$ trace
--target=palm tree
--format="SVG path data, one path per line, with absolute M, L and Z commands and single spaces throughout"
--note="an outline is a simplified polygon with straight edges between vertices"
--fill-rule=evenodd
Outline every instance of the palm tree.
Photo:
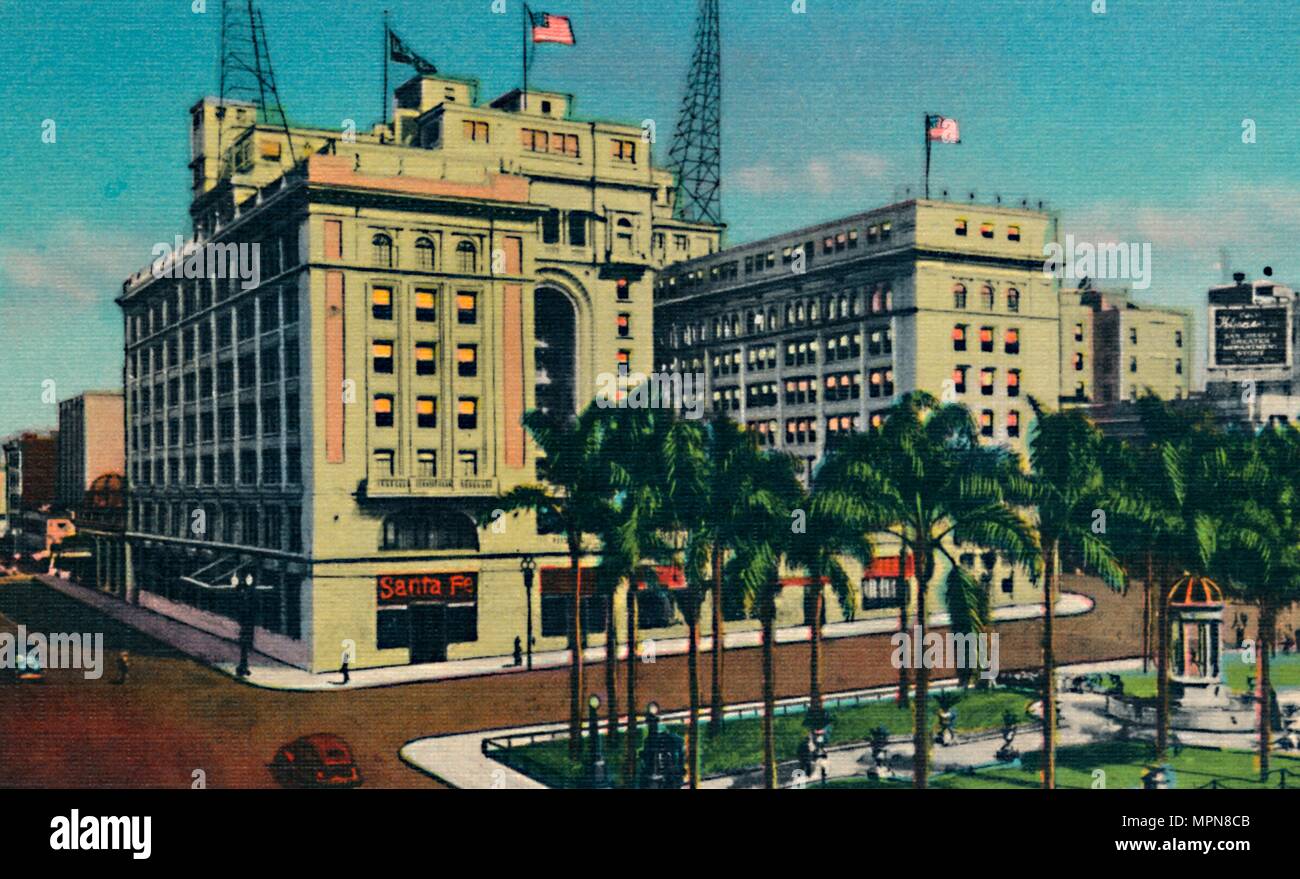
M 728 567 L 728 578 L 741 585 L 741 597 L 746 612 L 761 621 L 763 696 L 764 786 L 773 790 L 777 784 L 775 745 L 775 623 L 777 603 L 781 588 L 780 574 L 782 561 L 790 546 L 791 516 L 802 494 L 802 488 L 796 475 L 798 464 L 794 458 L 785 454 L 770 452 L 758 455 L 753 462 L 748 485 L 754 500 L 752 513 L 736 537 L 733 556 Z
M 810 620 L 809 687 L 808 722 L 815 727 L 820 725 L 816 719 L 824 719 L 821 680 L 821 655 L 824 609 L 827 589 L 842 609 L 845 619 L 852 620 L 857 612 L 858 595 L 841 563 L 842 557 L 851 556 L 865 567 L 872 563 L 873 549 L 869 536 L 850 528 L 845 528 L 843 522 L 827 514 L 821 495 L 815 484 L 813 493 L 801 499 L 799 508 L 807 512 L 801 529 L 792 531 L 787 556 L 788 567 L 804 574 L 807 581 L 805 589 L 805 617 Z
M 1233 487 L 1217 492 L 1220 502 L 1213 529 L 1220 569 L 1239 596 L 1257 608 L 1256 679 L 1256 704 L 1260 779 L 1268 779 L 1270 738 L 1273 717 L 1270 663 L 1278 611 L 1300 598 L 1300 472 L 1300 436 L 1294 427 L 1268 429 L 1256 437 L 1230 439 L 1231 449 L 1226 459 L 1233 465 Z
M 1037 534 L 1041 546 L 1044 587 L 1043 658 L 1044 688 L 1043 713 L 1043 788 L 1052 790 L 1055 786 L 1056 708 L 1056 667 L 1054 651 L 1054 625 L 1062 548 L 1068 545 L 1079 553 L 1088 568 L 1098 573 L 1112 589 L 1122 590 L 1126 576 L 1103 535 L 1104 525 L 1099 531 L 1093 511 L 1105 508 L 1109 497 L 1101 465 L 1102 433 L 1078 410 L 1048 412 L 1031 396 L 1030 401 L 1036 417 L 1030 440 L 1031 473 L 1027 479 L 1014 482 L 1025 489 L 1019 500 L 1033 507 Z
M 599 534 L 610 517 L 611 473 L 601 445 L 605 430 L 602 410 L 590 406 L 575 419 L 558 419 L 535 410 L 525 414 L 523 421 L 544 456 L 537 461 L 537 475 L 542 483 L 517 486 L 500 497 L 496 505 L 508 512 L 523 509 L 532 510 L 539 518 L 553 521 L 565 537 L 573 578 L 573 600 L 569 623 L 569 643 L 572 654 L 570 673 L 569 756 L 580 761 L 582 752 L 581 732 L 583 691 L 582 570 L 580 566 L 584 540 L 588 535 Z
M 914 391 L 890 408 L 880 429 L 847 437 L 825 462 L 818 478 L 827 486 L 826 512 L 865 534 L 887 536 L 900 545 L 904 575 L 906 552 L 915 557 L 917 635 L 924 641 L 928 621 L 927 594 L 940 557 L 958 567 L 947 546 L 954 542 L 996 551 L 1014 563 L 1030 563 L 1037 558 L 1036 540 L 1027 520 L 1008 503 L 1005 490 L 1017 467 L 1005 448 L 980 445 L 977 431 L 968 411 L 958 404 L 940 405 L 932 395 Z M 929 740 L 927 696 L 930 670 L 922 663 L 915 671 L 914 730 L 914 785 L 925 789 L 928 775 Z

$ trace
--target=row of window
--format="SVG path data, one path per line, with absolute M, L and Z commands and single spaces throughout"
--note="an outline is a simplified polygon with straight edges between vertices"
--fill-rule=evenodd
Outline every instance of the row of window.
M 390 428 L 394 426 L 396 415 L 394 394 L 374 394 L 373 401 L 374 426 L 378 428 Z M 433 396 L 417 396 L 416 401 L 416 425 L 420 428 L 437 428 L 437 398 Z M 457 428 L 463 430 L 472 430 L 478 427 L 477 417 L 478 401 L 477 397 L 459 397 L 457 404 Z
M 780 315 L 777 307 L 739 312 L 713 318 L 707 323 L 703 320 L 680 327 L 672 325 L 669 335 L 673 347 L 691 346 L 711 340 L 723 340 L 777 330 L 783 326 L 787 328 L 858 317 L 868 314 L 882 314 L 893 310 L 892 290 L 882 282 L 870 291 L 836 294 L 823 297 L 796 300 L 785 303 L 783 324 L 779 319 Z
M 986 396 L 992 396 L 996 387 L 997 375 L 997 369 L 992 367 L 980 368 L 980 394 Z M 1016 397 L 1020 395 L 1021 373 L 1019 369 L 1010 369 L 1006 371 L 1005 388 L 1007 397 Z M 964 394 L 967 390 L 967 375 L 972 367 L 965 365 L 959 365 L 953 369 L 952 378 L 955 393 Z
M 180 501 L 141 501 L 134 504 L 135 530 L 144 533 L 196 540 L 293 552 L 302 552 L 302 507 L 295 505 L 290 506 Z
M 131 464 L 131 479 L 135 485 L 228 485 L 265 486 L 300 485 L 302 481 L 302 453 L 299 447 L 290 447 L 285 450 L 282 467 L 281 451 L 277 446 L 262 449 L 260 457 L 257 448 L 242 448 L 237 459 L 233 450 L 224 450 L 216 453 L 192 454 L 165 458 L 158 456 L 152 460 L 134 459 Z
M 391 477 L 396 475 L 397 457 L 394 449 L 377 449 L 372 453 L 371 474 L 376 477 Z M 437 449 L 417 449 L 415 457 L 414 477 L 437 477 L 439 473 Z M 477 450 L 457 450 L 456 471 L 458 477 L 477 477 L 479 472 L 479 462 Z M 400 548 L 443 548 L 441 547 L 408 547 L 404 546 Z
M 969 334 L 970 327 L 966 324 L 955 324 L 952 331 L 952 343 L 953 351 L 962 352 L 968 350 Z M 995 348 L 996 328 L 989 326 L 981 326 L 978 335 L 980 351 L 986 353 L 992 353 Z M 1020 354 L 1019 328 L 1012 327 L 1007 329 L 1004 334 L 1003 341 L 1004 352 L 1008 354 Z
M 980 286 L 980 310 L 989 311 L 995 310 L 997 298 L 993 287 L 987 283 Z M 954 310 L 965 310 L 968 305 L 968 294 L 967 287 L 961 283 L 955 283 L 952 289 L 953 305 Z M 1014 313 L 1019 313 L 1021 296 L 1020 291 L 1014 287 L 1008 287 L 1004 293 L 1004 300 L 1006 311 Z
M 954 234 L 960 237 L 967 237 L 969 232 L 969 226 L 967 218 L 957 218 L 954 222 Z M 979 230 L 980 237 L 987 239 L 992 239 L 996 238 L 995 225 L 990 222 L 980 223 Z M 1021 229 L 1019 225 L 1008 225 L 1006 229 L 1006 240 L 1017 242 L 1021 240 Z
M 296 324 L 298 320 L 298 302 L 296 292 L 286 288 L 283 297 L 283 312 L 281 312 L 281 290 L 268 291 L 255 299 L 250 298 L 236 308 L 217 313 L 213 321 L 204 320 L 191 324 L 163 341 L 146 348 L 140 348 L 126 358 L 127 380 L 148 376 L 213 353 L 215 324 L 215 348 L 223 350 L 232 347 L 237 339 L 242 343 Z M 296 346 L 291 353 L 296 357 Z
M 265 437 L 274 437 L 283 433 L 291 439 L 296 439 L 300 428 L 299 394 L 286 394 L 283 422 L 281 418 L 280 399 L 270 396 L 261 398 L 260 405 L 256 399 L 246 399 L 236 407 L 232 405 L 223 405 L 215 413 L 211 410 L 196 413 L 192 412 L 133 425 L 130 430 L 132 452 L 148 452 L 151 448 L 162 449 L 166 447 L 177 448 L 181 446 L 191 447 L 199 443 L 228 442 L 236 437 L 236 415 L 238 415 L 238 436 L 242 439 L 256 438 L 259 432 Z
M 479 260 L 478 245 L 466 238 L 460 238 L 456 244 L 452 261 L 439 263 L 434 239 L 426 235 L 415 238 L 413 249 L 414 258 L 411 267 L 426 271 L 455 271 L 465 275 L 479 272 Z M 399 261 L 393 235 L 387 232 L 375 232 L 371 239 L 371 264 L 377 267 L 389 269 L 398 267 Z

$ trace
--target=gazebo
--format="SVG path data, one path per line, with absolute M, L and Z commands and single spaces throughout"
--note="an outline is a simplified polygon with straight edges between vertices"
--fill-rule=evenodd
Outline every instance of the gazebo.
M 1171 615 L 1170 676 L 1176 687 L 1176 698 L 1186 708 L 1219 707 L 1227 703 L 1227 691 L 1222 678 L 1221 628 L 1224 606 L 1223 591 L 1209 578 L 1185 574 L 1171 588 L 1166 597 Z

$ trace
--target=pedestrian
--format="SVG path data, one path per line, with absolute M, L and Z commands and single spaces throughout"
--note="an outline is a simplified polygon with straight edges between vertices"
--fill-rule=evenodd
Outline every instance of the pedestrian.
M 344 685 L 348 684 L 350 680 L 349 665 L 349 654 L 345 651 L 342 656 L 341 665 L 339 670 L 342 677 L 341 685 Z
M 130 668 L 130 658 L 128 650 L 121 650 L 118 655 L 116 661 L 117 678 L 115 682 L 118 685 L 124 685 L 127 681 Z
M 523 653 L 521 637 L 517 636 L 514 640 L 513 653 L 513 665 L 516 667 L 520 667 L 523 662 Z

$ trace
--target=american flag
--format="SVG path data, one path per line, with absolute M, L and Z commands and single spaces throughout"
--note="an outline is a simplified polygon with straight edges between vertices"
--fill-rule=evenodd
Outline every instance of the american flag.
M 575 39 L 569 18 L 565 16 L 554 15 L 547 13 L 536 13 L 529 11 L 532 18 L 532 27 L 533 43 L 555 43 L 567 45 L 575 45 Z
M 953 143 L 960 143 L 960 131 L 958 121 L 954 118 L 937 115 L 932 115 L 927 118 L 927 140 L 932 142 Z

